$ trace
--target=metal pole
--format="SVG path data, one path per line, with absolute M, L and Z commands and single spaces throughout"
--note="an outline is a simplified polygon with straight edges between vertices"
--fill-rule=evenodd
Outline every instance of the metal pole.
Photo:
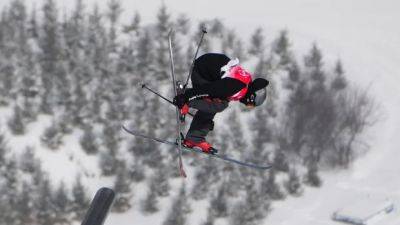
M 145 84 L 142 83 L 140 84 L 142 88 L 144 88 L 153 93 L 164 100 L 173 105 L 175 105 L 172 101 L 163 96 L 150 88 Z M 195 116 L 193 114 L 189 112 L 188 114 L 193 117 Z
M 190 78 L 192 74 L 195 60 L 196 60 L 197 56 L 198 53 L 203 40 L 205 34 L 207 33 L 206 28 L 203 27 L 202 30 L 202 34 L 200 40 L 198 44 L 197 49 L 194 56 L 189 72 L 189 74 L 184 85 L 183 89 L 185 90 L 188 84 Z

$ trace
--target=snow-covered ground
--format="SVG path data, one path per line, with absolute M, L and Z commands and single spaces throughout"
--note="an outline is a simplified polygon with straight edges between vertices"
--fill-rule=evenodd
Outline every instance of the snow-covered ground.
M 163 0 L 174 14 L 185 13 L 196 19 L 220 18 L 228 25 L 235 28 L 245 38 L 257 27 L 264 28 L 269 39 L 275 37 L 280 29 L 288 29 L 294 49 L 305 54 L 315 40 L 323 51 L 327 65 L 332 65 L 337 58 L 341 57 L 349 79 L 365 88 L 369 87 L 377 102 L 381 105 L 382 119 L 367 136 L 370 144 L 370 152 L 359 158 L 349 170 L 323 172 L 323 186 L 318 189 L 308 187 L 300 198 L 291 197 L 273 204 L 273 210 L 264 223 L 278 225 L 339 224 L 331 220 L 332 213 L 336 211 L 369 199 L 391 199 L 396 207 L 394 212 L 376 220 L 373 224 L 386 225 L 400 225 L 400 166 L 398 152 L 400 148 L 400 87 L 400 32 L 398 28 L 400 0 L 268 0 L 234 1 L 224 0 L 212 1 L 203 1 Z M 150 22 L 162 1 L 156 0 L 139 1 L 123 0 L 125 13 L 140 11 L 144 22 Z M 143 224 L 136 220 L 144 215 L 131 214 L 117 215 L 111 213 L 106 224 Z M 161 219 L 148 217 L 144 222 L 152 224 Z M 205 220 L 204 215 L 196 215 L 196 225 Z M 70 5 L 59 0 L 60 5 Z M 102 5 L 104 1 L 97 0 L 98 4 Z M 161 202 L 161 206 L 166 206 L 167 202 Z M 7 1 L 0 1 L 1 6 Z M 37 6 L 42 1 L 36 1 Z

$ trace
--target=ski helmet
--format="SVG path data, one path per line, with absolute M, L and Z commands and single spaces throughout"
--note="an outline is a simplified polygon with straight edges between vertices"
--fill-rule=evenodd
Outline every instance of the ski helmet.
M 249 85 L 247 93 L 244 98 L 240 100 L 243 104 L 248 105 L 252 105 L 257 106 L 261 105 L 265 101 L 267 93 L 266 92 L 266 87 L 269 83 L 269 81 L 265 79 L 261 78 L 257 78 L 252 82 Z

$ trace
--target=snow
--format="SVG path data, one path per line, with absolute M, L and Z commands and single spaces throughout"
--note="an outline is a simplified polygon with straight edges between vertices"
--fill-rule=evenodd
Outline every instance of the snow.
M 332 65 L 336 59 L 341 58 L 348 77 L 356 84 L 369 88 L 382 108 L 382 119 L 367 136 L 370 142 L 370 152 L 359 158 L 349 170 L 322 172 L 323 186 L 317 189 L 307 187 L 301 197 L 290 197 L 282 201 L 272 203 L 273 210 L 262 224 L 288 225 L 293 224 L 301 225 L 312 224 L 329 225 L 338 223 L 331 220 L 331 214 L 341 208 L 362 200 L 368 205 L 368 195 L 375 198 L 390 199 L 394 203 L 395 209 L 392 213 L 378 217 L 370 224 L 389 225 L 400 225 L 400 167 L 398 154 L 400 138 L 400 96 L 398 87 L 400 82 L 400 32 L 398 28 L 400 2 L 396 0 L 280 0 L 254 0 L 247 3 L 224 0 L 214 1 L 211 9 L 209 1 L 191 1 L 169 0 L 165 2 L 174 14 L 184 12 L 197 20 L 204 18 L 222 18 L 227 25 L 236 28 L 244 37 L 248 37 L 255 28 L 260 26 L 266 29 L 268 38 L 276 37 L 280 29 L 288 29 L 295 51 L 306 54 L 314 40 L 323 51 L 327 65 Z M 97 163 L 81 153 L 72 153 L 74 146 L 79 144 L 66 137 L 64 141 L 69 144 L 58 151 L 65 151 L 67 154 L 57 154 L 37 148 L 37 155 L 43 160 L 44 166 L 56 180 L 72 181 L 76 178 L 69 176 L 78 171 L 92 171 Z M 155 216 L 140 215 L 136 202 L 133 210 L 125 214 L 110 214 L 106 224 L 160 224 L 168 212 L 165 210 Z M 30 134 L 23 137 L 10 139 L 10 144 L 22 150 L 26 145 L 39 146 L 37 136 L 52 122 L 43 116 L 38 123 L 31 124 L 29 130 Z M 161 1 L 149 0 L 144 4 L 138 1 L 123 0 L 125 11 L 130 13 L 136 10 L 142 13 L 144 22 L 149 22 L 160 5 Z M 206 219 L 203 213 L 193 213 L 188 224 L 198 224 Z M 96 189 L 112 182 L 102 180 L 91 184 L 91 189 L 94 193 Z M 79 168 L 74 168 L 68 154 L 74 154 L 74 159 L 81 162 Z M 160 208 L 167 209 L 170 202 L 161 200 Z M 134 193 L 144 193 L 144 187 L 138 186 Z M 192 209 L 208 207 L 200 202 Z M 189 185 L 192 181 L 190 176 L 185 182 Z M 2 118 L 1 123 L 5 124 L 7 118 Z M 176 182 L 173 186 L 179 186 L 182 182 Z M 0 115 L 11 114 L 2 111 Z M 6 2 L 2 0 L 0 7 Z

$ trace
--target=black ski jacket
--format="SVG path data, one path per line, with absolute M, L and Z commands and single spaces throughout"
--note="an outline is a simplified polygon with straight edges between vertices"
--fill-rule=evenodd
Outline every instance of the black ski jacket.
M 230 60 L 230 58 L 223 54 L 212 53 L 208 53 L 203 55 L 196 59 L 194 64 L 192 78 L 192 82 L 193 88 L 190 88 L 185 91 L 185 95 L 190 101 L 195 99 L 207 97 L 214 98 L 218 98 L 223 100 L 227 100 L 228 98 L 236 93 L 247 85 L 242 82 L 235 79 L 226 77 L 226 78 L 221 79 L 223 74 L 221 71 L 221 67 L 225 66 Z

